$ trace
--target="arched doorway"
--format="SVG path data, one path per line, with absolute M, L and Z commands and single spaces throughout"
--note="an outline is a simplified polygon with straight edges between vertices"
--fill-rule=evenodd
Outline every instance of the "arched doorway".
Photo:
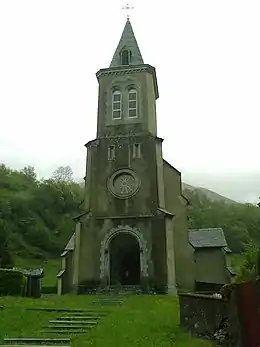
M 150 252 L 147 247 L 147 243 L 141 232 L 137 228 L 127 225 L 119 225 L 115 228 L 113 228 L 106 232 L 101 242 L 100 247 L 100 278 L 101 282 L 105 285 L 111 285 L 110 256 L 110 252 L 112 255 L 114 246 L 113 244 L 120 241 L 115 241 L 111 243 L 111 241 L 115 239 L 120 235 L 134 237 L 131 240 L 130 244 L 132 244 L 132 250 L 138 249 L 139 253 L 139 268 L 140 274 L 139 279 L 148 277 L 148 263 L 150 259 Z M 133 242 L 134 242 L 137 248 L 134 248 Z M 131 249 L 130 245 L 126 248 Z M 139 244 L 136 245 L 135 240 Z M 111 249 L 110 249 L 110 242 L 111 244 Z M 115 264 L 115 260 L 112 265 Z
M 110 285 L 120 284 L 123 285 L 136 285 L 140 284 L 140 277 L 141 273 L 140 268 L 140 248 L 138 240 L 134 235 L 127 233 L 117 233 L 110 241 L 109 244 L 109 253 Z

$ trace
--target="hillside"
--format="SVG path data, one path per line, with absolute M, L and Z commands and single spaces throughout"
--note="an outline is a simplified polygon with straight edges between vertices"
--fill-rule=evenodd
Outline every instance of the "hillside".
M 34 167 L 26 167 L 19 171 L 10 169 L 4 165 L 0 165 L 0 266 L 12 265 L 12 257 L 38 259 L 41 263 L 43 259 L 58 258 L 70 238 L 75 226 L 73 218 L 81 213 L 82 204 L 81 203 L 85 193 L 81 184 L 73 181 L 72 176 L 72 170 L 68 167 L 60 167 L 55 171 L 50 179 L 45 179 L 38 180 Z M 239 252 L 244 248 L 244 243 L 253 240 L 256 244 L 260 244 L 260 208 L 253 205 L 238 203 L 207 189 L 194 187 L 183 183 L 184 195 L 191 201 L 188 208 L 189 228 L 199 228 L 218 227 L 223 228 L 230 248 L 235 252 Z
M 183 190 L 187 190 L 194 191 L 198 193 L 200 193 L 204 195 L 210 200 L 214 201 L 223 202 L 231 204 L 237 203 L 237 202 L 221 195 L 215 192 L 205 188 L 199 187 L 195 187 L 186 183 L 184 183 L 182 184 Z

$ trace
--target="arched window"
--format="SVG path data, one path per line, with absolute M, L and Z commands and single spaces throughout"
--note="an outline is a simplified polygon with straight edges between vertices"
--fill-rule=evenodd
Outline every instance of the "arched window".
M 131 51 L 130 51 L 126 49 L 124 49 L 123 51 L 122 49 L 121 56 L 121 64 L 124 65 L 130 65 L 131 57 Z
M 117 90 L 113 92 L 112 97 L 112 118 L 115 119 L 119 119 L 121 118 L 122 110 L 122 95 L 120 91 L 118 90 Z
M 136 118 L 137 116 L 137 90 L 132 88 L 128 92 L 128 117 L 131 118 Z

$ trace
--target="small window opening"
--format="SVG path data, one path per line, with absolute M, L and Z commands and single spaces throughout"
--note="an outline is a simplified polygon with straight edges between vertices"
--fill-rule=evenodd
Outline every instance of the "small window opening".
M 136 118 L 137 116 L 137 91 L 134 89 L 130 89 L 128 93 L 128 117 L 131 118 Z
M 109 145 L 108 150 L 108 160 L 114 160 L 115 158 L 115 145 Z
M 124 65 L 130 65 L 131 57 L 131 51 L 127 50 L 123 50 L 121 53 L 121 64 Z
M 141 158 L 141 144 L 136 143 L 134 144 L 133 145 L 133 158 Z
M 119 119 L 121 118 L 122 108 L 122 95 L 120 91 L 114 91 L 112 97 L 112 118 L 115 119 Z

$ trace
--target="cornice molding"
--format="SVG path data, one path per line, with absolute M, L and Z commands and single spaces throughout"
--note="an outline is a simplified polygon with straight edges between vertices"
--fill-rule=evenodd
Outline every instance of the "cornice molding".
M 97 79 L 99 80 L 99 78 L 103 76 L 116 75 L 125 75 L 134 73 L 147 72 L 153 75 L 153 79 L 155 91 L 156 99 L 159 97 L 158 87 L 157 82 L 156 71 L 154 67 L 148 64 L 143 64 L 141 65 L 137 65 L 133 66 L 130 65 L 126 67 L 127 66 L 111 67 L 113 68 L 100 69 L 96 74 Z

